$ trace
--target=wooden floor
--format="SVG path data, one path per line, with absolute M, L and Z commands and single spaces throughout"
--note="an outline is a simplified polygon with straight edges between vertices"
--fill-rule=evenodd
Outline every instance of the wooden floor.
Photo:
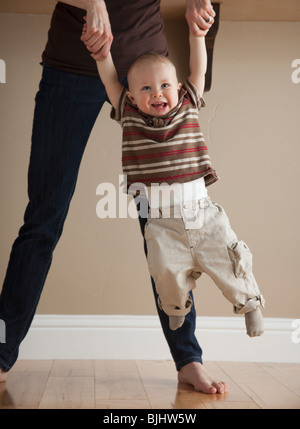
M 227 395 L 207 395 L 195 392 L 191 386 L 177 382 L 177 374 L 172 361 L 113 361 L 91 360 L 47 360 L 43 361 L 18 361 L 10 373 L 6 383 L 0 383 L 0 409 L 17 408 L 38 409 L 213 409 L 300 409 L 300 365 L 294 364 L 208 362 L 204 365 L 214 376 L 227 382 L 230 390 Z

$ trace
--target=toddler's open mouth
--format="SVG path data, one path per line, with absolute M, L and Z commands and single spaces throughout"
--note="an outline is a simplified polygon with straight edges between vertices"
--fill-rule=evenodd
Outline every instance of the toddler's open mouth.
M 156 102 L 158 103 L 153 103 L 151 106 L 156 109 L 159 110 L 164 110 L 168 105 L 168 103 L 164 102 Z

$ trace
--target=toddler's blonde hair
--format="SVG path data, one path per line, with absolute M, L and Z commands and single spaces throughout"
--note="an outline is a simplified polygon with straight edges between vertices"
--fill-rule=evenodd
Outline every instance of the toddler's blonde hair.
M 174 69 L 176 74 L 176 68 L 173 62 L 167 57 L 163 55 L 159 54 L 155 52 L 149 52 L 145 54 L 144 54 L 135 60 L 130 67 L 128 71 L 127 76 L 129 87 L 130 85 L 130 81 L 132 74 L 133 70 L 140 64 L 144 62 L 151 62 L 153 63 L 158 62 L 170 64 Z

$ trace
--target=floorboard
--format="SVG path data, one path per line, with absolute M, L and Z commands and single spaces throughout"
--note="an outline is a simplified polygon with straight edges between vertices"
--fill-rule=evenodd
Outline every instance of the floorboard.
M 208 395 L 197 392 L 190 385 L 178 383 L 176 370 L 172 361 L 72 360 L 55 360 L 27 361 L 18 361 L 8 375 L 6 383 L 0 383 L 0 409 L 141 409 L 256 409 L 300 409 L 300 364 L 239 362 L 206 362 L 206 369 L 218 379 L 226 381 L 229 386 L 229 392 L 224 395 Z

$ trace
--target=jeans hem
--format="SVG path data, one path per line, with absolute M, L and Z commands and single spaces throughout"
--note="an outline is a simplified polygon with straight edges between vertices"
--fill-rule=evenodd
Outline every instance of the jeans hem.
M 10 366 L 6 364 L 0 359 L 0 369 L 1 369 L 6 372 L 8 372 L 11 368 Z
M 176 368 L 178 372 L 183 366 L 184 366 L 192 362 L 201 362 L 199 363 L 203 364 L 202 357 L 200 356 L 192 356 L 190 357 L 178 362 L 175 362 Z

